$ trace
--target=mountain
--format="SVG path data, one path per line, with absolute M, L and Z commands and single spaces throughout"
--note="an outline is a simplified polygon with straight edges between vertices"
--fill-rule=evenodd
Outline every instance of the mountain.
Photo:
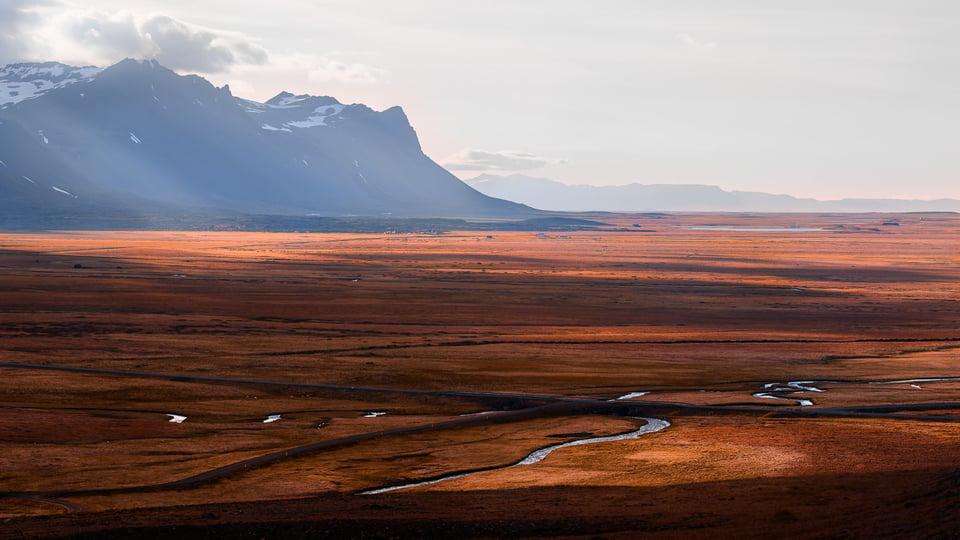
M 550 211 L 601 211 L 620 212 L 653 211 L 786 212 L 893 212 L 960 211 L 960 200 L 948 199 L 933 200 L 863 199 L 820 200 L 756 192 L 726 191 L 716 186 L 691 184 L 633 184 L 618 186 L 569 185 L 544 178 L 538 178 L 517 174 L 506 176 L 484 174 L 465 181 L 477 190 L 490 196 L 513 201 Z
M 0 213 L 10 220 L 10 216 L 134 215 L 146 212 L 228 212 L 291 215 L 522 216 L 535 213 L 525 206 L 492 198 L 473 190 L 423 154 L 415 132 L 399 106 L 378 112 L 363 105 L 344 105 L 333 98 L 282 93 L 265 103 L 236 98 L 227 87 L 217 88 L 199 76 L 176 74 L 154 61 L 127 60 L 105 69 L 72 67 L 54 63 L 10 65 L 0 70 Z

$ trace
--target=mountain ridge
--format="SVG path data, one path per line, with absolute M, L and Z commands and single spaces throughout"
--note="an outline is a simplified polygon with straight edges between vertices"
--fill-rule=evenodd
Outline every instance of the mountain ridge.
M 346 105 L 329 96 L 294 95 L 284 91 L 265 103 L 234 97 L 228 86 L 217 87 L 198 75 L 179 75 L 154 61 L 125 60 L 99 71 L 48 63 L 4 68 L 0 91 L 9 101 L 0 108 L 0 208 L 7 216 L 20 212 L 26 219 L 44 207 L 47 214 L 97 211 L 122 214 L 143 206 L 159 211 L 224 212 L 289 215 L 396 215 L 422 217 L 460 216 L 520 217 L 535 214 L 531 208 L 486 196 L 471 188 L 423 154 L 415 131 L 400 106 L 378 112 L 362 104 Z M 42 78 L 46 75 L 73 74 L 56 82 Z M 12 87 L 22 90 L 25 83 L 33 89 L 10 97 Z
M 833 200 L 823 200 L 796 197 L 789 195 L 744 191 L 727 191 L 717 186 L 701 184 L 644 184 L 636 183 L 619 186 L 568 185 L 549 179 L 518 174 L 504 175 L 483 174 L 464 181 L 487 195 L 514 201 L 549 211 L 585 212 L 589 211 L 632 212 L 657 211 L 759 212 L 879 212 L 960 211 L 960 200 L 950 199 L 925 200 L 852 198 Z

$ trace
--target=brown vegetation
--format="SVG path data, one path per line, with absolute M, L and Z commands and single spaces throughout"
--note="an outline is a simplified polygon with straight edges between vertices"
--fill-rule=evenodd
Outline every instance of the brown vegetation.
M 146 527 L 145 536 L 165 536 L 167 523 L 180 523 L 179 536 L 351 536 L 342 521 L 350 518 L 352 531 L 401 536 L 636 536 L 790 536 L 906 534 L 935 536 L 955 524 L 959 430 L 958 381 L 915 381 L 960 376 L 960 269 L 957 252 L 960 219 L 950 215 L 679 215 L 603 216 L 611 230 L 562 233 L 464 231 L 440 235 L 116 232 L 7 233 L 0 236 L 0 490 L 1 536 L 111 535 L 127 527 Z M 514 463 L 536 448 L 560 442 L 629 431 L 642 422 L 569 407 L 467 421 L 460 415 L 490 410 L 521 410 L 572 397 L 601 403 L 638 390 L 651 393 L 630 401 L 720 406 L 727 409 L 677 411 L 668 429 L 639 439 L 567 448 L 534 465 L 501 469 L 383 495 L 353 495 L 363 489 Z M 814 400 L 809 410 L 892 404 L 929 404 L 875 418 L 778 417 L 732 411 L 732 407 L 798 408 L 795 402 L 753 396 L 770 385 L 814 380 L 821 391 L 776 395 Z M 344 443 L 292 455 L 188 486 L 140 490 L 273 453 L 293 451 L 325 440 Z M 698 230 L 704 226 L 787 228 L 779 231 Z M 114 370 L 118 373 L 46 370 L 42 366 Z M 380 393 L 367 387 L 425 391 Z M 182 424 L 170 423 L 168 413 L 188 417 Z

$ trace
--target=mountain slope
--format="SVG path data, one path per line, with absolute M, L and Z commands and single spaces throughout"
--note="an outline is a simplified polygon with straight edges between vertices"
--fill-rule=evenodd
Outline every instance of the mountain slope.
M 506 216 L 530 214 L 529 208 L 483 195 L 458 180 L 423 154 L 415 133 L 402 110 L 398 106 L 379 113 L 362 105 L 343 105 L 332 98 L 281 94 L 264 104 L 235 98 L 227 87 L 217 88 L 199 76 L 181 76 L 152 61 L 125 60 L 102 71 L 72 70 L 58 65 L 8 66 L 3 73 L 19 73 L 20 80 L 6 86 L 29 84 L 37 90 L 28 97 L 7 103 L 0 111 L 0 207 L 5 213 L 28 208 L 45 208 L 49 212 L 107 210 L 130 212 L 140 208 L 302 215 L 393 214 L 409 216 Z M 63 77 L 59 81 L 22 79 L 53 74 Z
M 544 178 L 536 178 L 518 174 L 506 176 L 484 174 L 465 182 L 489 196 L 501 198 L 552 211 L 600 211 L 623 212 L 647 211 L 792 212 L 905 212 L 928 211 L 960 211 L 960 200 L 947 199 L 935 200 L 863 199 L 848 199 L 825 201 L 756 192 L 726 191 L 716 186 L 690 184 L 682 185 L 667 184 L 608 186 L 568 185 Z

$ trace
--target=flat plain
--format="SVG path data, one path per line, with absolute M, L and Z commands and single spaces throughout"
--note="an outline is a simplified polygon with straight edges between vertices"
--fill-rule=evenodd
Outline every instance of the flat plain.
M 960 529 L 960 217 L 952 214 L 676 214 L 586 216 L 610 225 L 593 230 L 411 234 L 66 231 L 0 234 L 0 537 L 12 537 L 272 537 L 653 537 L 946 537 Z M 551 445 L 629 433 L 647 423 L 646 417 L 669 421 L 666 428 L 634 438 L 562 447 L 535 464 L 519 464 L 531 452 Z M 426 480 L 439 482 L 372 494 L 362 492 Z

